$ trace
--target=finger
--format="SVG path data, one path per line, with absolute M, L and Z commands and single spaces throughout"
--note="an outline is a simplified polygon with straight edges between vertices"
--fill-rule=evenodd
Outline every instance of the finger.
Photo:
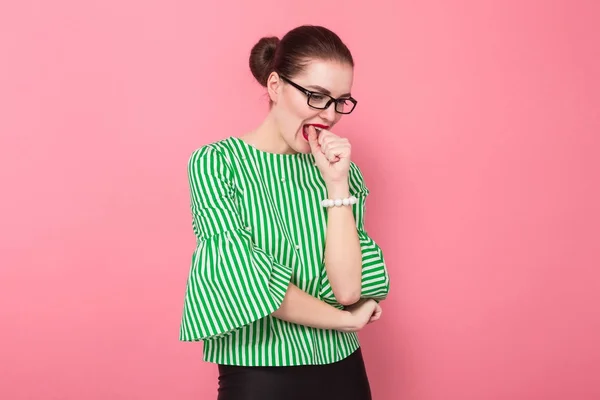
M 381 306 L 378 304 L 376 304 L 376 305 L 373 312 L 373 316 L 379 316 L 381 314 L 382 310 Z
M 320 147 L 320 143 L 317 139 L 317 134 L 315 128 L 312 126 L 308 126 L 307 130 L 308 134 L 308 141 L 311 148 L 316 148 Z
M 330 141 L 334 140 L 339 137 L 330 131 L 323 129 L 321 129 L 318 136 L 318 140 L 320 145 L 322 146 L 326 143 Z
M 348 145 L 335 143 L 331 145 L 327 145 L 321 148 L 324 153 L 330 153 L 340 157 L 349 157 L 350 155 L 350 148 Z
M 337 138 L 339 139 L 328 140 L 321 144 L 321 147 L 323 151 L 328 151 L 332 149 L 344 149 L 345 153 L 349 154 L 351 149 L 351 146 L 348 140 Z
M 370 317 L 370 321 L 375 321 L 380 319 L 381 315 L 380 313 L 375 313 Z
M 341 160 L 339 156 L 332 152 L 327 152 L 325 153 L 324 154 L 325 158 L 331 163 L 335 163 Z
M 329 161 L 332 162 L 336 162 L 342 159 L 343 158 L 349 158 L 350 154 L 350 149 L 344 146 L 339 146 L 329 149 L 327 149 L 324 153 Z
M 313 126 L 310 126 L 307 128 L 308 132 L 308 140 L 310 148 L 312 153 L 315 158 L 322 157 L 322 149 L 320 144 L 319 144 L 317 132 Z
M 330 140 L 346 140 L 346 139 L 339 136 L 332 132 L 327 130 L 328 129 L 321 129 L 319 132 L 319 142 L 324 143 L 322 142 L 326 142 Z

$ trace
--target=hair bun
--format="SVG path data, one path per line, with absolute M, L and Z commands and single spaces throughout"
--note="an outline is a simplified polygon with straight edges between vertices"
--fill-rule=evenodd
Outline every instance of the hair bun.
M 250 69 L 253 75 L 261 85 L 266 87 L 269 74 L 271 73 L 279 38 L 274 36 L 261 38 L 253 47 L 250 53 L 249 62 Z

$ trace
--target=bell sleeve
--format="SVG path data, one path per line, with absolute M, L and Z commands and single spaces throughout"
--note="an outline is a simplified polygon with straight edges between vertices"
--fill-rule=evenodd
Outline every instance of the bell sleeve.
M 364 217 L 366 209 L 366 201 L 369 191 L 366 185 L 362 174 L 359 168 L 355 163 L 351 163 L 349 174 L 349 180 L 350 194 L 356 197 L 358 201 L 353 205 L 353 209 L 362 256 L 362 279 L 361 298 L 370 298 L 379 301 L 383 300 L 387 297 L 390 287 L 390 280 L 386 264 L 382 250 L 378 244 L 373 240 L 365 230 Z M 332 290 L 325 268 L 323 268 L 321 279 L 321 286 L 320 295 L 321 299 L 332 305 L 343 308 L 337 301 Z
M 254 245 L 250 231 L 245 226 L 237 209 L 236 187 L 233 181 L 233 171 L 226 158 L 218 149 L 207 145 L 193 152 L 188 162 L 188 177 L 191 200 L 192 224 L 197 244 L 191 260 L 191 264 L 186 286 L 180 332 L 180 340 L 187 341 L 207 340 L 224 336 L 238 329 L 269 315 L 278 309 L 284 298 L 292 273 L 290 268 L 276 261 L 273 256 Z

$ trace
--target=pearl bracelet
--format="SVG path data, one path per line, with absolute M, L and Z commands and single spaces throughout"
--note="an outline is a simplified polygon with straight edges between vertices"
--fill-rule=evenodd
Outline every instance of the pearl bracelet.
M 357 203 L 358 199 L 354 196 L 350 196 L 350 197 L 339 199 L 326 199 L 321 201 L 322 206 L 327 208 L 336 206 L 336 207 L 352 205 Z

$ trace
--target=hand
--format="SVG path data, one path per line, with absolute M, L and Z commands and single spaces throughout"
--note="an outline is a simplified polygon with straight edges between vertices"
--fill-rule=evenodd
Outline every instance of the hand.
M 346 328 L 342 330 L 349 332 L 355 332 L 359 331 L 369 323 L 376 321 L 381 316 L 381 308 L 375 300 L 369 299 L 362 299 L 354 305 L 344 308 L 349 314 L 347 323 L 345 324 Z
M 382 313 L 382 309 L 380 304 L 377 304 L 376 308 L 369 321 L 369 324 L 376 321 L 381 318 Z
M 317 134 L 314 126 L 308 126 L 308 139 L 315 162 L 328 186 L 343 184 L 347 184 L 350 164 L 351 146 L 348 139 L 340 137 L 331 132 L 323 129 Z

